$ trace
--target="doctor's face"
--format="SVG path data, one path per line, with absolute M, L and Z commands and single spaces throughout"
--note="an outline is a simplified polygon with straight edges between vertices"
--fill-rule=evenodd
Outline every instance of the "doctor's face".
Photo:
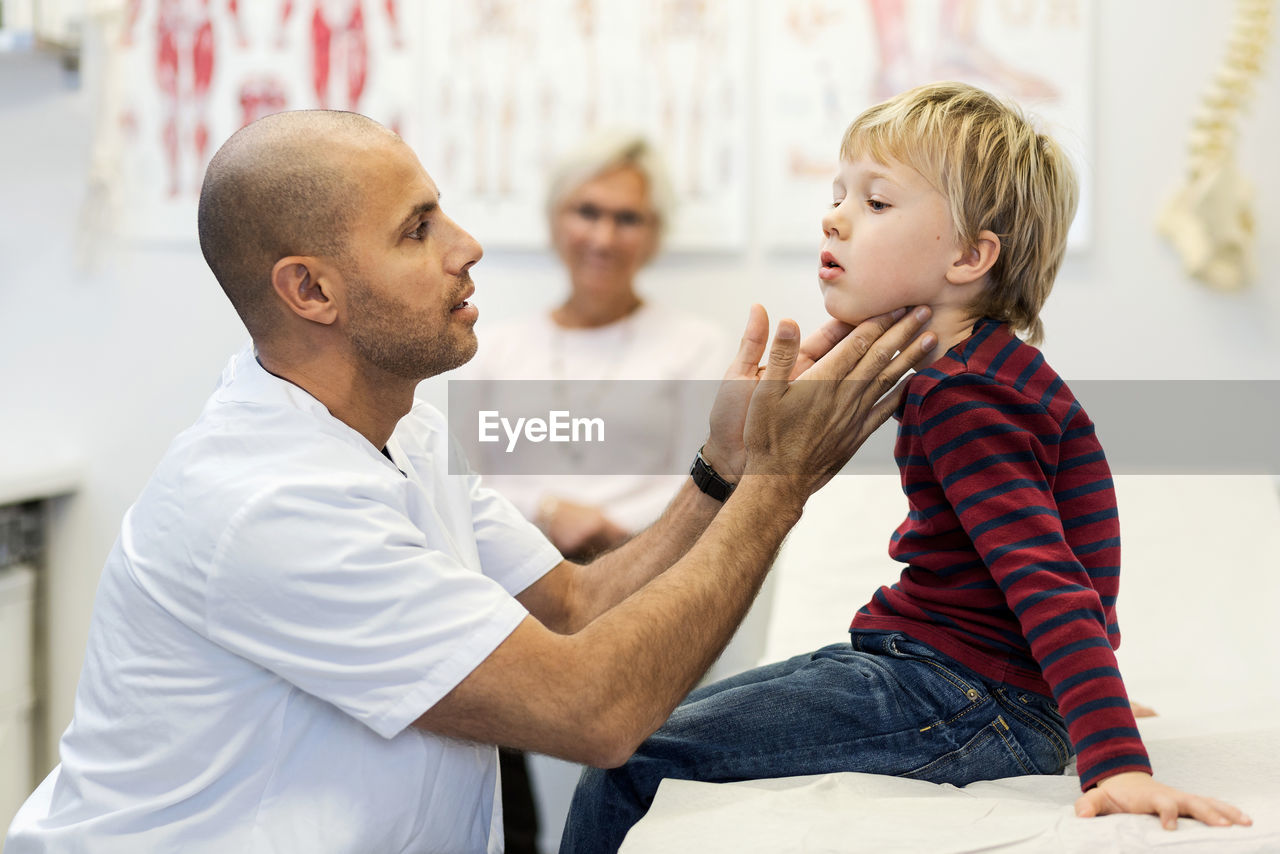
M 353 351 L 364 361 L 399 378 L 422 379 L 456 368 L 471 359 L 477 349 L 474 328 L 479 310 L 469 301 L 474 292 L 469 271 L 483 254 L 480 244 L 442 211 L 438 189 L 407 144 L 394 138 L 370 145 L 362 158 L 357 183 L 362 189 L 344 260 L 347 330 Z

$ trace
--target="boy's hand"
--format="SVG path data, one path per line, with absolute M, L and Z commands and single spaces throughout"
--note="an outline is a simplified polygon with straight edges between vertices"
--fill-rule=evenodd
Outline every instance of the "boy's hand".
M 1083 817 L 1122 813 L 1158 815 L 1163 827 L 1168 830 L 1176 829 L 1178 816 L 1188 816 L 1211 826 L 1252 825 L 1252 820 L 1239 809 L 1215 799 L 1189 794 L 1157 782 L 1148 774 L 1141 772 L 1125 772 L 1106 778 L 1094 788 L 1080 797 L 1075 804 L 1076 816 Z
M 1155 709 L 1139 702 L 1130 700 L 1130 704 L 1131 710 L 1135 718 L 1150 717 L 1159 716 Z

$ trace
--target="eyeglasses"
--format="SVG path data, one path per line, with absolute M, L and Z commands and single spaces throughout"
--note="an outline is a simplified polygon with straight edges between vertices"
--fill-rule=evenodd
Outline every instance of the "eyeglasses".
M 576 207 L 568 208 L 566 213 L 581 222 L 588 225 L 594 225 L 603 218 L 612 218 L 615 227 L 620 230 L 638 230 L 651 224 L 653 217 L 638 210 L 628 209 L 609 210 L 590 203 L 585 203 Z

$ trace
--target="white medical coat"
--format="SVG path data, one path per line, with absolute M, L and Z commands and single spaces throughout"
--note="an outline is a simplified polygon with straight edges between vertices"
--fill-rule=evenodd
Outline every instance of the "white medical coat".
M 482 486 L 451 443 L 442 414 L 421 402 L 398 424 L 384 455 L 303 390 L 262 370 L 248 346 L 231 361 L 197 423 L 175 440 L 123 524 L 100 581 L 73 721 L 61 741 L 61 762 L 19 812 L 6 843 L 7 854 L 53 851 L 130 852 L 442 852 L 498 850 L 502 834 L 495 748 L 436 736 L 408 726 L 486 658 L 528 613 L 513 597 L 558 563 L 560 555 L 504 498 Z

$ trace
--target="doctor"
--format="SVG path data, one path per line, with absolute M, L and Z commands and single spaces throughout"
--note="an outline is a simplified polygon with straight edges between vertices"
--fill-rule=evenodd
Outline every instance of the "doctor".
M 418 381 L 464 364 L 477 350 L 471 272 L 482 247 L 444 213 L 436 186 L 401 138 L 360 115 L 314 111 L 272 115 L 237 132 L 211 160 L 199 202 L 200 243 L 208 264 L 250 332 L 252 343 L 231 359 L 197 423 L 176 439 L 124 522 L 101 577 L 73 719 L 61 742 L 61 763 L 20 810 L 7 839 L 6 852 L 296 852 L 496 851 L 502 846 L 495 744 L 508 745 L 601 766 L 618 765 L 657 728 L 725 646 L 809 495 L 839 469 L 896 402 L 880 398 L 935 342 L 930 334 L 911 341 L 927 315 L 876 319 L 841 339 L 847 328 L 827 328 L 802 345 L 793 322 L 782 322 L 762 369 L 768 319 L 755 307 L 736 360 L 717 399 L 703 456 L 660 520 L 623 547 L 586 566 L 568 562 L 505 501 L 464 471 L 439 412 L 413 399 Z M 860 382 L 783 382 L 804 367 L 812 377 Z

